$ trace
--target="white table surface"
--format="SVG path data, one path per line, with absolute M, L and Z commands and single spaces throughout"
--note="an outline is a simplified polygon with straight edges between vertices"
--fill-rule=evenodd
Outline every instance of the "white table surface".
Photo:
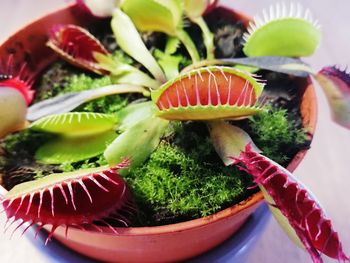
M 329 117 L 329 112 L 326 101 L 322 93 L 318 90 L 319 116 L 317 129 L 311 149 L 304 160 L 295 173 L 315 194 L 326 209 L 341 237 L 345 251 L 350 255 L 350 201 L 346 201 L 347 191 L 350 191 L 350 132 L 332 123 Z M 316 54 L 307 61 L 317 69 L 324 65 L 335 64 L 343 65 L 350 64 L 350 0 L 305 0 L 300 2 L 305 6 L 309 7 L 314 15 L 319 20 L 323 30 L 323 41 Z M 248 260 L 251 263 L 282 263 L 310 262 L 309 257 L 305 252 L 295 247 L 281 230 L 275 221 L 271 218 L 264 232 L 263 236 L 252 250 Z M 4 40 L 8 35 L 32 19 L 44 14 L 49 11 L 66 4 L 66 0 L 0 0 L 0 40 Z M 26 238 L 21 238 L 18 233 L 10 240 L 10 234 L 3 234 L 0 229 L 0 263 L 17 263 L 21 262 L 30 263 L 39 263 L 46 262 L 45 258 L 35 249 Z M 277 1 L 271 0 L 227 0 L 222 2 L 245 12 L 250 15 L 254 15 L 263 8 Z M 3 213 L 0 217 L 0 227 L 4 226 L 5 220 Z M 326 258 L 324 262 L 336 262 Z

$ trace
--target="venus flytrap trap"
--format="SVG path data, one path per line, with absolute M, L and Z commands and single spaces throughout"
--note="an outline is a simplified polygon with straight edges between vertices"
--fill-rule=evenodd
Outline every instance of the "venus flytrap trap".
M 209 122 L 209 127 L 215 148 L 225 165 L 238 165 L 238 168 L 253 176 L 255 182 L 261 189 L 265 198 L 269 204 L 269 207 L 277 221 L 292 240 L 299 246 L 306 249 L 314 262 L 322 262 L 321 254 L 323 254 L 341 261 L 349 261 L 349 258 L 344 253 L 337 233 L 333 228 L 330 220 L 326 217 L 325 213 L 312 193 L 298 180 L 287 170 L 275 162 L 261 154 L 259 149 L 255 145 L 247 133 L 239 128 L 231 125 L 222 121 Z M 230 142 L 235 142 L 232 146 Z
M 73 25 L 57 25 L 51 29 L 51 34 L 47 45 L 51 48 L 64 59 L 78 67 L 89 70 L 98 74 L 102 74 L 106 73 L 102 67 L 99 64 L 96 58 L 96 54 L 109 55 L 109 53 L 97 39 L 86 30 L 80 27 Z
M 26 224 L 32 225 L 37 224 L 40 226 L 37 232 L 46 225 L 52 225 L 51 230 L 46 240 L 46 244 L 50 239 L 58 226 L 65 226 L 67 232 L 69 227 L 76 226 L 84 227 L 92 225 L 94 221 L 99 221 L 109 226 L 108 222 L 104 218 L 121 209 L 125 206 L 130 206 L 127 187 L 124 181 L 119 175 L 119 169 L 125 169 L 128 165 L 128 161 L 124 161 L 118 165 L 111 167 L 93 169 L 77 171 L 69 173 L 53 174 L 37 180 L 18 185 L 8 192 L 2 202 L 8 218 L 14 218 L 13 222 L 21 220 L 20 226 Z M 123 221 L 122 218 L 116 219 Z M 24 231 L 28 230 L 27 226 Z
M 27 71 L 25 63 L 19 70 L 15 70 L 14 65 L 13 56 L 9 56 L 5 64 L 0 66 L 0 117 L 1 121 L 0 128 L 0 138 L 10 133 L 21 129 L 26 126 L 26 118 L 27 108 L 34 96 L 34 90 L 31 89 L 35 78 Z M 16 107 L 11 106 L 16 104 Z
M 326 216 L 324 211 L 311 192 L 288 171 L 278 164 L 253 150 L 249 143 L 243 152 L 237 157 L 233 156 L 234 164 L 239 166 L 244 171 L 253 176 L 255 183 L 261 188 L 265 198 L 269 203 L 270 208 L 277 221 L 287 233 L 291 239 L 296 241 L 297 245 L 307 250 L 314 262 L 323 262 L 321 255 L 324 254 L 332 258 L 345 262 L 350 260 L 344 253 L 338 234 L 333 228 L 331 221 Z
M 258 99 L 262 92 L 264 85 L 248 73 L 226 67 L 220 67 L 214 66 L 190 71 L 166 83 L 157 90 L 152 92 L 152 99 L 158 108 L 157 116 L 171 120 L 197 120 L 220 119 L 237 119 L 246 117 L 257 113 L 261 110 L 258 104 Z
M 295 78 L 315 77 L 326 93 L 336 122 L 349 129 L 350 123 L 349 74 L 334 67 L 325 67 L 318 73 L 297 57 L 312 55 L 320 41 L 320 28 L 308 11 L 304 12 L 300 6 L 291 4 L 289 11 L 284 4 L 273 7 L 252 21 L 244 38 L 243 52 L 247 57 L 214 58 L 214 34 L 203 19 L 204 14 L 215 9 L 217 1 L 143 0 L 101 1 L 97 9 L 92 1 L 80 0 L 80 4 L 92 14 L 101 17 L 111 17 L 111 27 L 119 48 L 145 68 L 140 68 L 115 59 L 98 40 L 85 29 L 72 25 L 61 25 L 53 29 L 48 45 L 68 62 L 81 68 L 102 75 L 109 75 L 113 85 L 105 87 L 80 89 L 39 102 L 29 108 L 27 119 L 33 122 L 26 131 L 42 137 L 53 135 L 30 151 L 35 153 L 34 165 L 46 165 L 61 172 L 36 173 L 39 179 L 17 185 L 4 196 L 2 202 L 8 217 L 23 224 L 52 225 L 48 240 L 59 225 L 102 231 L 97 222 L 118 234 L 112 219 L 128 227 L 130 221 L 121 214 L 133 208 L 130 195 L 139 206 L 137 219 L 152 225 L 162 221 L 158 217 L 187 219 L 211 214 L 232 203 L 244 200 L 249 194 L 252 182 L 247 175 L 259 186 L 276 219 L 296 243 L 307 250 L 314 262 L 322 262 L 321 254 L 340 260 L 349 261 L 343 250 L 338 236 L 315 197 L 288 171 L 268 157 L 273 156 L 280 162 L 287 164 L 290 157 L 280 156 L 284 144 L 303 145 L 298 151 L 308 147 L 308 134 L 290 119 L 291 112 L 284 111 L 282 106 L 297 107 L 285 96 L 269 97 L 269 74 L 278 74 L 286 81 L 279 83 L 295 99 L 299 91 L 295 85 Z M 26 86 L 26 92 L 7 82 L 7 76 L 0 84 L 0 94 L 13 100 L 22 100 L 22 120 L 26 110 L 24 98 L 28 101 L 31 85 Z M 103 102 L 103 113 L 81 110 L 102 98 L 108 98 L 124 95 L 127 106 L 117 110 L 106 110 L 116 105 Z M 184 30 L 187 25 L 184 15 L 200 28 L 207 60 L 201 60 L 191 35 Z M 137 31 L 161 32 L 165 45 L 155 45 L 152 54 Z M 25 137 L 17 146 L 11 134 L 5 141 L 5 149 L 16 156 L 27 142 Z M 14 130 L 15 124 L 1 125 L 0 137 Z M 236 65 L 252 67 L 260 76 L 232 67 Z M 187 52 L 194 63 L 184 68 Z M 188 52 L 181 51 L 181 41 Z M 119 169 L 124 169 L 121 173 L 126 182 L 119 175 Z M 145 216 L 143 209 L 152 214 Z M 24 156 L 30 152 L 23 148 Z M 157 222 L 149 222 L 150 218 Z
M 32 123 L 30 127 L 33 130 L 57 135 L 55 137 L 37 149 L 34 157 L 40 162 L 48 164 L 60 164 L 68 162 L 75 162 L 91 158 L 103 153 L 108 144 L 112 142 L 118 135 L 115 130 L 116 129 L 117 121 L 116 117 L 111 115 L 106 114 L 82 112 L 72 112 L 70 113 L 51 115 L 41 119 Z
M 248 57 L 263 56 L 278 56 L 299 57 L 312 55 L 320 42 L 321 34 L 319 26 L 317 21 L 313 19 L 309 10 L 304 11 L 300 4 L 291 3 L 289 10 L 283 2 L 282 4 L 273 5 L 267 10 L 263 10 L 262 16 L 256 16 L 250 24 L 244 36 L 245 42 L 243 50 Z
M 55 25 L 51 30 L 50 38 L 46 44 L 65 60 L 74 65 L 98 74 L 112 74 L 118 83 L 137 85 L 153 88 L 157 87 L 160 84 L 155 80 L 151 78 L 146 74 L 134 67 L 117 61 L 112 58 L 112 56 L 99 41 L 86 30 L 80 27 L 73 25 Z

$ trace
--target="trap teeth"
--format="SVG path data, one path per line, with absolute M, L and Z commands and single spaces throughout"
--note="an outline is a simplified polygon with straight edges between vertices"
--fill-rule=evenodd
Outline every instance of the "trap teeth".
M 159 89 L 152 93 L 152 100 L 157 104 L 158 110 L 157 115 L 162 118 L 170 120 L 210 120 L 223 118 L 224 119 L 233 119 L 245 117 L 255 114 L 261 110 L 257 105 L 257 101 L 265 85 L 255 78 L 257 76 L 239 70 L 228 67 L 211 66 L 193 70 L 178 77 L 166 83 Z
M 253 21 L 250 22 L 247 31 L 243 37 L 245 43 L 243 51 L 246 55 L 251 57 L 256 56 L 286 56 L 295 57 L 308 56 L 313 54 L 319 43 L 321 35 L 318 21 L 314 19 L 309 9 L 305 9 L 299 4 L 291 3 L 289 7 L 285 4 L 276 3 L 278 4 L 273 5 L 268 9 L 263 10 L 262 14 L 254 17 Z

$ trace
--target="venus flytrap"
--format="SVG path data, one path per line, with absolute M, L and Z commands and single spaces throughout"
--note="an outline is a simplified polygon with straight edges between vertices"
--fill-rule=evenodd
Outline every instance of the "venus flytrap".
M 49 164 L 60 164 L 68 162 L 75 162 L 87 159 L 101 154 L 105 149 L 118 135 L 116 132 L 117 119 L 115 116 L 106 114 L 79 112 L 71 112 L 68 113 L 52 115 L 42 118 L 34 122 L 30 125 L 30 129 L 55 135 L 51 140 L 39 147 L 35 154 L 35 157 L 39 162 Z
M 276 56 L 299 57 L 312 55 L 320 42 L 321 36 L 320 28 L 318 22 L 312 16 L 309 10 L 304 11 L 300 4 L 291 3 L 289 10 L 284 3 L 273 5 L 267 10 L 263 10 L 262 16 L 256 16 L 249 26 L 248 31 L 244 36 L 245 42 L 243 50 L 248 57 L 263 56 Z
M 263 90 L 264 84 L 250 74 L 232 68 L 226 67 L 213 66 L 201 68 L 184 73 L 176 78 L 164 84 L 157 90 L 151 93 L 152 99 L 158 108 L 157 116 L 170 120 L 199 120 L 222 119 L 240 119 L 257 113 L 262 110 L 258 102 L 258 100 Z
M 343 251 L 339 238 L 318 202 L 311 192 L 289 172 L 281 166 L 260 153 L 263 146 L 256 145 L 246 132 L 232 123 L 237 120 L 246 119 L 265 110 L 264 87 L 266 82 L 256 75 L 230 67 L 236 64 L 288 74 L 299 77 L 315 76 L 324 89 L 334 113 L 334 119 L 344 127 L 350 128 L 350 78 L 348 73 L 333 67 L 325 67 L 318 73 L 296 57 L 311 55 L 319 44 L 320 36 L 318 25 L 308 12 L 292 4 L 289 11 L 282 4 L 263 12 L 263 18 L 256 17 L 251 23 L 245 36 L 244 52 L 250 58 L 213 59 L 213 38 L 201 15 L 218 1 L 144 0 L 125 0 L 119 3 L 105 0 L 94 15 L 103 16 L 112 16 L 111 26 L 120 48 L 147 69 L 155 79 L 135 67 L 114 60 L 109 52 L 92 36 L 85 30 L 75 26 L 59 26 L 54 29 L 48 44 L 66 60 L 82 68 L 101 74 L 110 74 L 118 85 L 64 95 L 40 103 L 30 111 L 30 119 L 37 120 L 30 125 L 30 130 L 55 135 L 36 151 L 35 156 L 39 162 L 50 164 L 61 164 L 80 161 L 88 161 L 92 157 L 102 158 L 109 166 L 69 173 L 53 174 L 35 181 L 18 185 L 5 196 L 2 202 L 9 218 L 42 225 L 52 224 L 49 239 L 58 225 L 96 226 L 94 219 L 116 232 L 104 218 L 130 205 L 126 184 L 118 175 L 118 169 L 136 168 L 147 160 L 160 144 L 167 150 L 179 120 L 187 123 L 206 122 L 215 151 L 226 166 L 233 165 L 252 176 L 255 182 L 261 189 L 276 219 L 297 244 L 305 248 L 315 262 L 323 262 L 320 253 L 339 260 L 349 260 Z M 151 101 L 133 103 L 112 115 L 81 112 L 62 113 L 101 96 L 130 92 L 148 94 L 144 87 L 151 88 Z M 201 28 L 207 52 L 208 61 L 199 61 L 198 52 L 191 38 L 184 30 L 184 14 Z M 143 42 L 137 30 L 162 32 L 169 35 L 164 51 L 156 50 L 154 58 Z M 184 44 L 194 63 L 179 73 L 179 65 L 183 56 L 176 53 L 180 41 Z M 13 90 L 0 87 L 0 97 L 10 90 L 19 93 L 14 85 Z M 92 1 L 79 1 L 95 11 Z M 54 104 L 63 100 L 64 109 Z M 21 96 L 13 96 L 16 102 Z M 175 152 L 182 155 L 179 147 Z M 209 143 L 198 140 L 201 145 Z M 282 116 L 286 126 L 287 118 Z M 46 116 L 48 112 L 56 114 Z M 270 129 L 272 124 L 265 124 Z
M 0 138 L 5 136 L 10 133 L 24 128 L 27 126 L 26 117 L 28 105 L 32 102 L 34 94 L 32 87 L 34 81 L 34 77 L 26 68 L 26 64 L 23 64 L 21 68 L 17 70 L 14 69 L 14 64 L 13 57 L 11 54 L 6 61 L 5 65 L 1 65 L 0 70 Z
M 104 74 L 109 72 L 106 71 L 101 67 L 96 59 L 95 55 L 98 54 L 109 55 L 109 53 L 97 39 L 86 30 L 80 27 L 73 25 L 57 25 L 51 28 L 49 42 L 48 40 L 47 45 L 63 58 L 74 65 L 90 71 L 92 71 L 98 74 Z
M 55 51 L 61 58 L 74 65 L 89 71 L 99 74 L 110 74 L 115 77 L 117 83 L 122 84 L 130 84 L 153 88 L 157 87 L 160 84 L 143 72 L 132 66 L 118 61 L 114 60 L 112 56 L 98 40 L 86 30 L 80 27 L 73 25 L 57 25 L 51 29 L 50 37 L 47 45 Z
M 241 129 L 230 124 L 220 121 L 208 122 L 211 137 L 215 148 L 225 165 L 238 165 L 238 168 L 250 175 L 253 176 L 255 182 L 261 189 L 272 213 L 282 228 L 293 241 L 299 246 L 306 249 L 312 258 L 313 262 L 323 262 L 321 256 L 323 254 L 340 261 L 350 261 L 343 251 L 342 246 L 337 233 L 333 228 L 331 222 L 326 216 L 324 211 L 310 190 L 309 190 L 287 170 L 278 164 L 261 154 L 259 149 L 255 145 L 247 133 Z
M 104 167 L 92 169 L 88 169 L 67 173 L 60 173 L 54 174 L 29 182 L 18 185 L 9 191 L 1 201 L 8 218 L 14 218 L 13 222 L 21 219 L 20 227 L 24 224 L 30 225 L 24 229 L 23 233 L 27 231 L 34 224 L 38 225 L 37 232 L 46 225 L 52 225 L 51 229 L 45 243 L 49 241 L 57 228 L 60 226 L 66 227 L 66 233 L 70 227 L 78 226 L 83 229 L 94 224 L 95 230 L 100 228 L 92 222 L 100 222 L 114 230 L 104 218 L 121 210 L 130 210 L 130 199 L 125 181 L 119 175 L 119 171 L 128 167 L 129 162 L 125 159 L 123 162 L 113 167 Z M 116 220 L 120 220 L 125 223 L 121 217 L 115 216 Z
M 94 134 L 81 136 L 75 137 L 77 136 L 72 137 L 63 135 L 59 136 L 56 136 L 38 148 L 35 154 L 35 158 L 38 162 L 46 164 L 58 164 L 73 163 L 95 157 L 103 153 L 107 147 L 118 135 L 117 131 L 111 130 L 106 131 Z

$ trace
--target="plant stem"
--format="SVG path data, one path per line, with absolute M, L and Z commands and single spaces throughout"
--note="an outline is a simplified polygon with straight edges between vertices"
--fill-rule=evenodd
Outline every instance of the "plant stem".
M 195 45 L 190 37 L 187 33 L 187 32 L 182 29 L 180 29 L 177 31 L 177 35 L 176 35 L 184 45 L 186 48 L 193 62 L 198 62 L 200 59 L 197 49 Z
M 209 29 L 206 23 L 203 18 L 201 16 L 191 20 L 199 26 L 201 30 L 203 35 L 204 45 L 206 46 L 207 58 L 209 60 L 214 59 L 214 37 L 212 33 Z

